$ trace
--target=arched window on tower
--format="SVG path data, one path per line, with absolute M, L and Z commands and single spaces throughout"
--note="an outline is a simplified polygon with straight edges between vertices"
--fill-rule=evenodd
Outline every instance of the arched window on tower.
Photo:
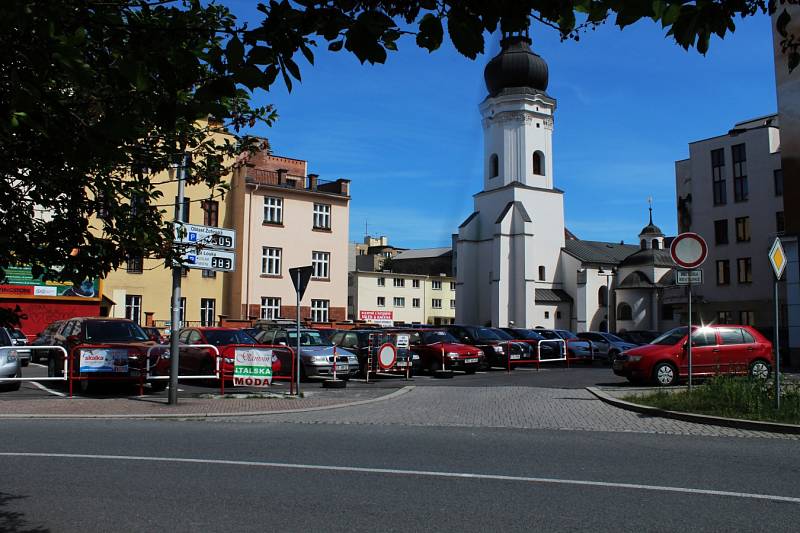
M 604 307 L 608 305 L 608 291 L 606 286 L 601 286 L 598 290 L 598 306 Z
M 499 159 L 497 154 L 491 154 L 489 162 L 489 177 L 492 178 L 499 176 Z
M 652 249 L 660 249 L 660 244 L 658 239 L 654 239 L 651 241 Z
M 545 281 L 546 278 L 545 273 L 545 266 L 540 266 L 538 267 L 539 279 L 541 281 Z
M 623 302 L 618 305 L 617 310 L 617 320 L 623 321 L 627 321 L 632 320 L 632 309 L 630 305 L 624 302 Z
M 533 172 L 534 175 L 544 175 L 544 155 L 539 151 L 535 151 L 532 156 Z
M 647 244 L 645 239 L 642 239 L 640 243 L 640 246 L 642 250 L 646 249 L 647 248 Z

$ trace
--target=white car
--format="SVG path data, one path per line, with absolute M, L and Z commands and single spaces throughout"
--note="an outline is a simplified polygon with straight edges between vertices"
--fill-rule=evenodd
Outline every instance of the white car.
M 17 349 L 12 346 L 3 346 L 0 350 L 0 391 L 15 391 L 20 389 L 21 382 L 17 381 L 3 381 L 3 378 L 21 377 L 20 358 L 17 353 Z

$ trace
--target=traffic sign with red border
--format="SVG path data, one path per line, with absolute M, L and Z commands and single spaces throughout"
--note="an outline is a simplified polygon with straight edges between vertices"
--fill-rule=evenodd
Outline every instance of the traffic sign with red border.
M 389 370 L 395 365 L 397 357 L 395 346 L 389 343 L 385 343 L 378 348 L 377 357 L 379 366 L 384 370 Z
M 670 247 L 670 251 L 673 262 L 680 267 L 688 269 L 693 269 L 701 265 L 707 257 L 708 249 L 706 242 L 700 235 L 692 232 L 686 232 L 678 235 L 672 242 Z

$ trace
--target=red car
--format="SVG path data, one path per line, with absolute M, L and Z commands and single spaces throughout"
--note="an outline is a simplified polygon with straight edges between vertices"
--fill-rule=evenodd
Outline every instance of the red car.
M 261 344 L 246 332 L 235 328 L 211 327 L 183 328 L 179 334 L 179 344 L 194 345 L 213 345 L 217 348 L 221 357 L 221 365 L 227 380 L 232 380 L 234 368 L 235 347 L 268 347 Z M 215 355 L 212 349 L 206 348 L 183 348 L 180 352 L 179 369 L 181 375 L 210 375 L 215 374 L 216 368 Z M 272 369 L 273 375 L 278 375 L 284 367 L 291 368 L 289 363 L 290 351 L 273 352 L 272 363 Z M 279 355 L 287 360 L 287 365 L 282 365 Z
M 450 370 L 462 370 L 470 374 L 475 373 L 484 362 L 484 357 L 482 349 L 459 343 L 455 337 L 445 330 L 427 329 L 415 330 L 397 331 L 410 334 L 410 347 L 412 352 L 419 355 L 422 369 L 429 372 L 441 369 L 444 356 L 444 368 Z
M 774 364 L 772 343 L 752 327 L 736 325 L 714 325 L 692 328 L 692 376 L 705 377 L 720 374 L 748 374 L 753 377 L 767 379 Z M 679 327 L 665 333 L 648 344 L 628 350 L 617 356 L 613 364 L 614 373 L 627 378 L 632 382 L 652 382 L 661 386 L 675 385 L 681 379 L 688 377 L 688 327 Z

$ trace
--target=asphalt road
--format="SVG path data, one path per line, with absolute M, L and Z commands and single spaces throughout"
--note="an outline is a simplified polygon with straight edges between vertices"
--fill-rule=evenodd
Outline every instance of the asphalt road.
M 0 441 L 0 531 L 433 531 L 606 531 L 745 530 L 796 531 L 800 512 L 798 441 L 739 437 L 705 437 L 615 432 L 504 429 L 473 427 L 417 427 L 402 425 L 299 424 L 290 422 L 100 421 L 4 421 Z M 333 422 L 345 409 L 328 412 Z

